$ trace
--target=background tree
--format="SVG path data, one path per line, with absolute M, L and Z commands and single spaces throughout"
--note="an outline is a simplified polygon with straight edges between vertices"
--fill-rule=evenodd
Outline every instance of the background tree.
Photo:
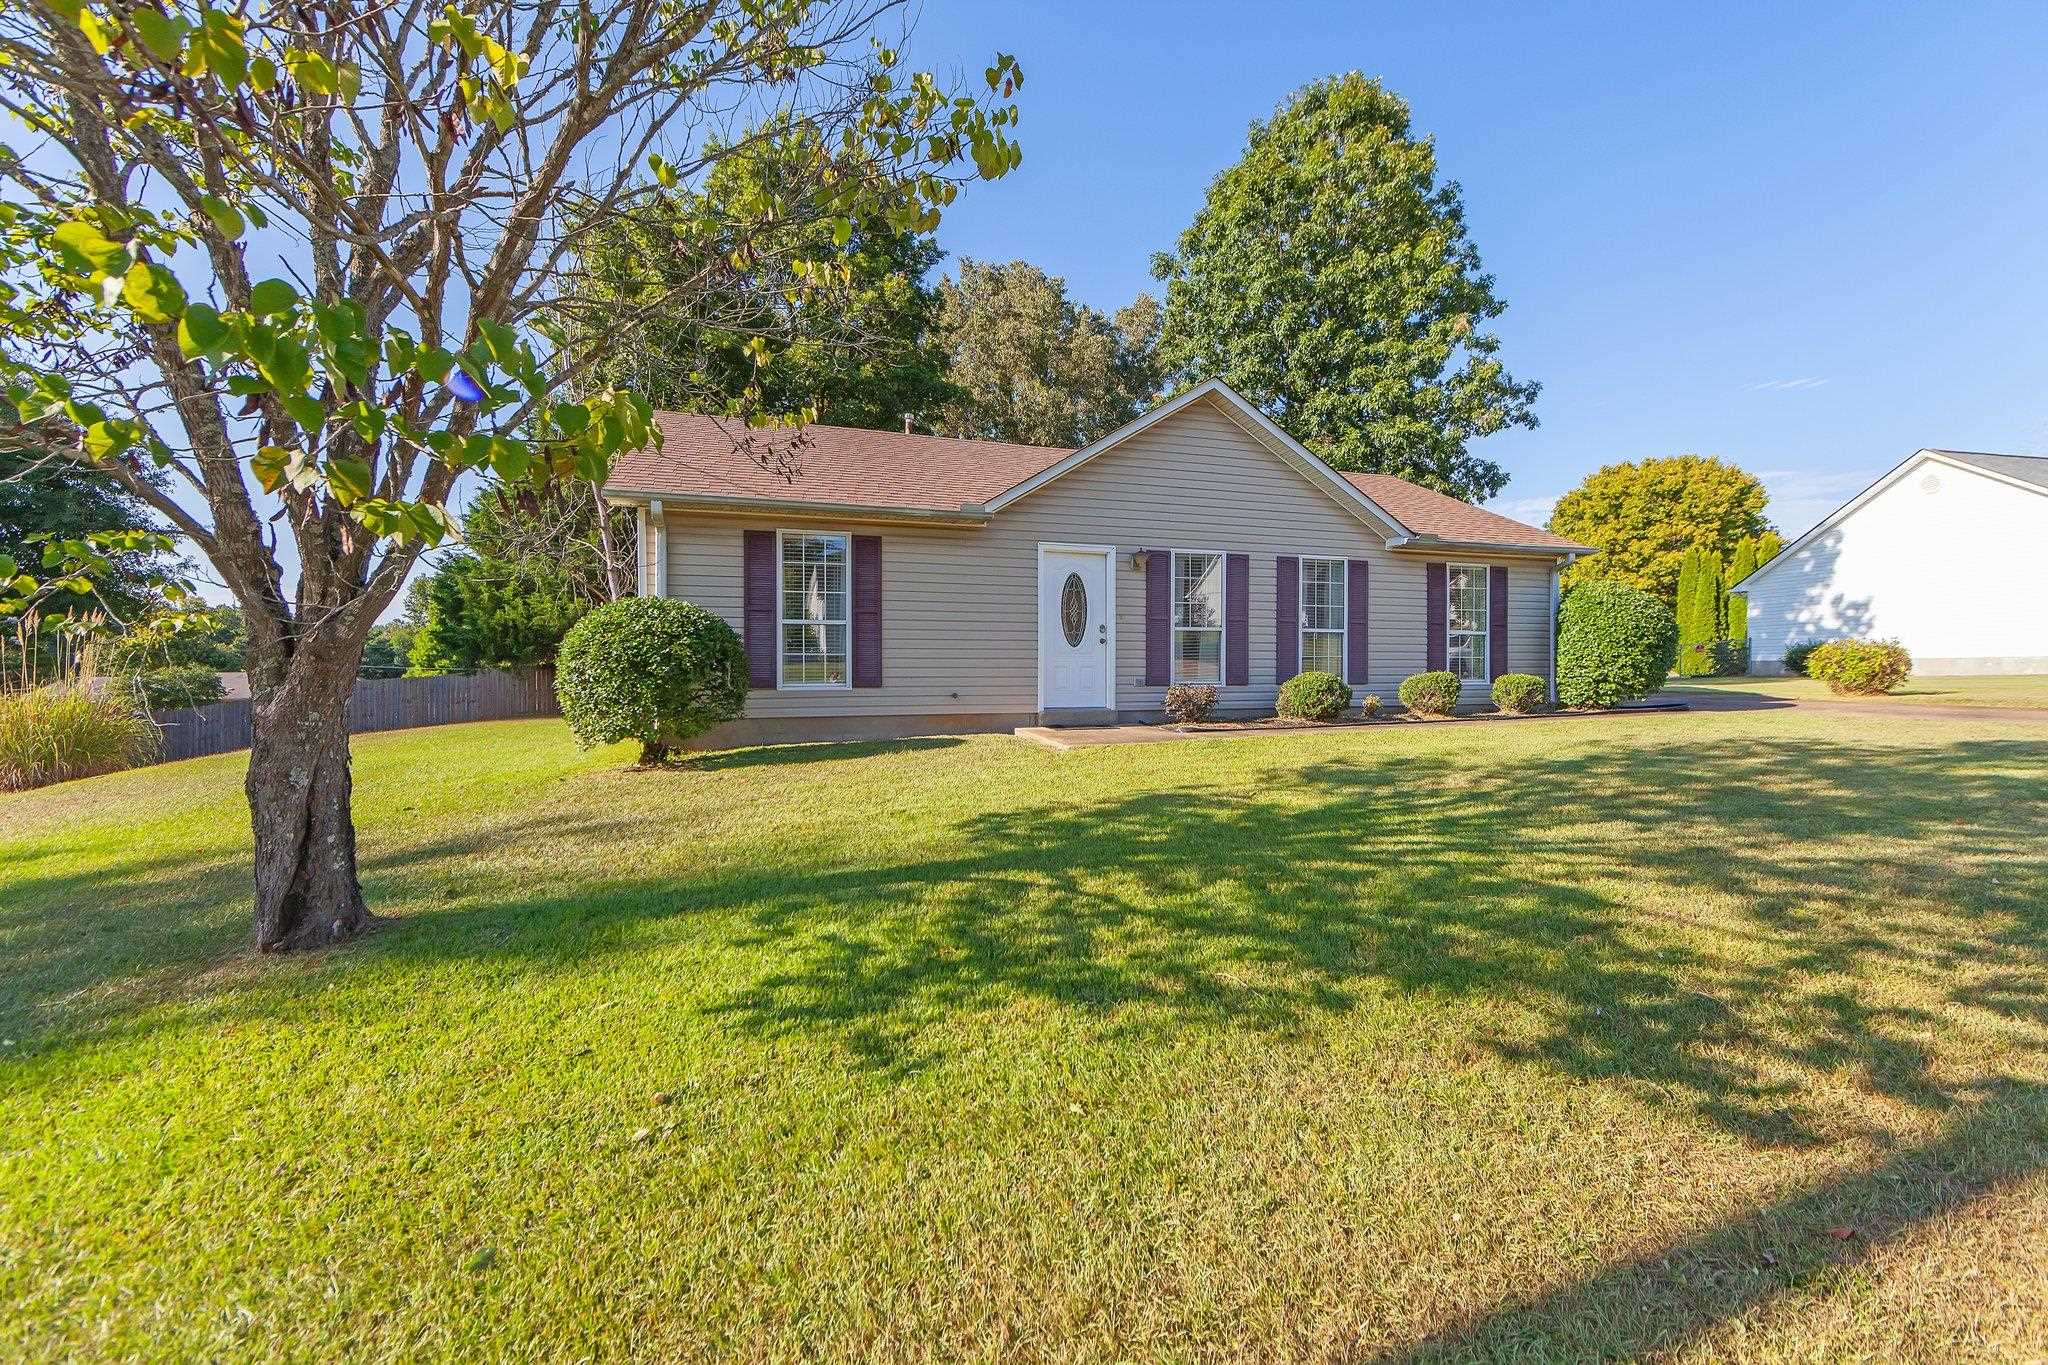
M 706 175 L 703 189 L 599 220 L 577 243 L 583 297 L 568 315 L 573 332 L 592 341 L 596 379 L 635 390 L 656 406 L 739 414 L 756 405 L 777 412 L 809 411 L 819 423 L 882 429 L 899 427 L 905 414 L 934 415 L 956 392 L 944 377 L 945 359 L 931 339 L 939 298 L 925 278 L 943 255 L 930 231 L 901 227 L 879 205 L 833 222 L 809 215 L 785 222 L 769 256 L 839 273 L 839 286 L 829 296 L 792 287 L 784 298 L 743 277 L 719 289 L 733 259 L 763 251 L 745 206 L 780 199 L 802 185 L 820 154 L 818 128 L 782 118 L 754 132 Z M 675 316 L 650 306 L 699 279 L 709 284 L 704 305 Z M 644 314 L 639 345 L 618 348 L 603 344 L 622 322 Z M 733 226 L 726 234 L 696 234 L 690 224 L 701 217 Z M 693 249 L 676 250 L 679 237 Z
M 1433 140 L 1413 137 L 1408 105 L 1379 84 L 1354 72 L 1314 83 L 1295 94 L 1269 121 L 1252 124 L 1244 156 L 1210 185 L 1206 201 L 1172 253 L 1154 257 L 1154 275 L 1167 283 L 1161 360 L 1179 388 L 1219 376 L 1335 467 L 1397 475 L 1462 498 L 1483 499 L 1500 491 L 1508 477 L 1499 465 L 1470 454 L 1470 441 L 1511 426 L 1533 427 L 1537 384 L 1515 381 L 1497 357 L 1498 339 L 1483 327 L 1506 309 L 1467 236 L 1459 185 L 1438 180 Z
M 1720 670 L 1720 654 L 1716 647 L 1724 637 L 1724 625 L 1721 559 L 1711 551 L 1695 545 L 1682 556 L 1677 591 L 1678 656 L 1677 671 L 1684 676 L 1711 676 Z
M 948 376 L 960 395 L 940 416 L 937 428 L 952 436 L 1078 448 L 1132 420 L 1158 392 L 1161 377 L 1154 357 L 1161 316 L 1156 302 L 1144 294 L 1111 318 L 1068 297 L 1065 281 L 1022 261 L 992 265 L 962 258 L 956 279 L 940 285 L 939 333 L 949 363 Z
M 479 557 L 508 566 L 546 567 L 558 573 L 570 595 L 592 605 L 632 595 L 637 585 L 635 518 L 630 509 L 606 507 L 599 485 L 583 481 L 553 485 L 542 490 L 487 488 L 472 503 L 463 518 L 464 540 Z
M 177 0 L 167 7 L 60 1 L 0 8 L 0 106 L 37 135 L 33 159 L 0 151 L 0 379 L 16 418 L 0 442 L 34 460 L 57 455 L 105 470 L 203 553 L 246 614 L 254 734 L 246 784 L 254 829 L 254 941 L 265 950 L 331 942 L 370 923 L 357 875 L 344 709 L 368 634 L 426 548 L 453 525 L 447 502 L 461 474 L 484 468 L 509 487 L 602 480 L 616 454 L 658 440 L 645 399 L 589 381 L 596 343 L 571 341 L 580 279 L 563 265 L 604 218 L 699 189 L 766 113 L 815 131 L 810 162 L 761 198 L 681 218 L 674 250 L 704 269 L 614 322 L 603 348 L 631 347 L 649 317 L 724 316 L 736 289 L 774 298 L 838 288 L 841 272 L 801 255 L 791 224 L 823 221 L 836 237 L 870 213 L 927 232 L 963 181 L 1013 168 L 1016 64 L 1003 56 L 985 71 L 986 99 L 956 97 L 873 39 L 890 0 L 597 1 L 572 8 L 483 0 L 428 6 Z M 788 444 L 766 427 L 741 442 L 764 465 L 789 469 Z M 298 568 L 287 578 L 278 539 L 291 538 Z
M 462 552 L 448 557 L 424 583 L 424 618 L 410 642 L 408 675 L 427 675 L 523 666 L 551 661 L 564 635 L 592 604 L 572 592 L 564 574 L 538 560 L 515 564 Z
M 29 541 L 34 534 L 72 539 L 94 531 L 161 529 L 161 523 L 139 501 L 108 476 L 61 458 L 38 458 L 0 442 L 0 553 L 25 566 L 40 565 L 43 544 Z M 90 592 L 56 592 L 45 598 L 41 611 L 48 619 L 102 610 L 122 622 L 136 621 L 161 600 L 154 587 L 170 563 L 152 552 L 138 551 L 112 555 L 108 572 L 93 582 Z
M 1746 650 L 1748 635 L 1747 603 L 1745 594 L 1726 592 L 1724 599 L 1723 637 L 1739 650 Z M 1742 581 L 1757 568 L 1758 538 L 1746 535 L 1737 542 L 1726 576 L 1726 585 L 1731 586 Z
M 1606 465 L 1559 499 L 1548 525 L 1555 533 L 1599 547 L 1600 552 L 1575 562 L 1563 573 L 1566 586 L 1601 577 L 1634 584 L 1677 604 L 1680 562 L 1688 550 L 1702 547 L 1724 561 L 1743 537 L 1761 535 L 1770 529 L 1764 513 L 1768 495 L 1756 477 L 1718 459 L 1691 454 Z

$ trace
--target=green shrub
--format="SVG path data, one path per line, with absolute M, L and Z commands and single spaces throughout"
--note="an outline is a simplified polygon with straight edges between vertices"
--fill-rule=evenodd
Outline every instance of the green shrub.
M 1198 723 L 1208 719 L 1216 708 L 1218 694 L 1215 686 L 1207 685 L 1180 684 L 1169 687 L 1165 695 L 1164 710 L 1169 718 L 1179 723 Z
M 1384 706 L 1382 700 L 1378 694 L 1368 693 L 1359 702 L 1359 709 L 1362 716 L 1368 719 L 1377 719 L 1384 714 Z
M 127 680 L 146 708 L 153 710 L 183 709 L 217 702 L 225 697 L 225 689 L 216 671 L 203 665 L 187 664 L 149 669 L 134 675 Z
M 1783 656 L 1783 662 L 1787 672 L 1794 675 L 1807 676 L 1810 656 L 1825 642 L 1819 641 L 1806 641 L 1787 646 Z
M 1829 642 L 1815 648 L 1806 661 L 1808 675 L 1826 682 L 1834 693 L 1852 695 L 1877 695 L 1889 692 L 1906 680 L 1911 670 L 1911 659 L 1906 649 L 1897 640 L 1871 641 L 1849 639 Z
M 1461 685 L 1456 675 L 1447 671 L 1432 671 L 1412 675 L 1401 683 L 1398 694 L 1403 705 L 1413 712 L 1428 715 L 1448 715 L 1461 698 Z
M 1493 702 L 1500 711 L 1512 714 L 1526 714 L 1540 709 L 1547 700 L 1547 687 L 1544 680 L 1538 676 L 1518 673 L 1507 673 L 1494 680 L 1491 691 Z
M 1739 675 L 1747 670 L 1747 647 L 1732 641 L 1723 639 L 1702 643 L 1680 645 L 1674 670 L 1682 677 L 1713 677 Z
M 671 750 L 718 724 L 739 717 L 745 705 L 748 675 L 746 653 L 736 632 L 714 613 L 686 602 L 659 598 L 632 598 L 606 604 L 589 612 L 564 637 L 557 660 L 556 687 L 565 718 L 583 745 L 593 745 L 639 739 L 645 764 L 665 762 Z
M 1311 721 L 1326 721 L 1334 719 L 1351 706 L 1352 694 L 1348 686 L 1331 673 L 1319 671 L 1305 671 L 1288 680 L 1280 689 L 1277 710 L 1281 717 Z
M 1563 707 L 1609 706 L 1647 696 L 1661 687 L 1672 669 L 1677 648 L 1677 625 L 1670 609 L 1655 595 L 1615 580 L 1593 580 L 1574 587 L 1565 597 L 1559 613 L 1557 652 L 1558 702 Z
M 98 695 L 84 687 L 56 686 L 0 695 L 0 789 L 23 790 L 55 782 L 121 770 L 149 761 L 157 752 L 158 732 L 148 716 L 125 690 L 110 687 Z

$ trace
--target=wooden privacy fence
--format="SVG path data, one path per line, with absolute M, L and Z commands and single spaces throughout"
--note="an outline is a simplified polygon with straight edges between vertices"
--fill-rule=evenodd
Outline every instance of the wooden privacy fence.
M 357 680 L 346 707 L 346 723 L 350 734 L 486 720 L 559 715 L 552 668 L 540 666 L 462 675 Z M 253 726 L 248 698 L 152 713 L 161 730 L 159 761 L 170 761 L 249 748 Z

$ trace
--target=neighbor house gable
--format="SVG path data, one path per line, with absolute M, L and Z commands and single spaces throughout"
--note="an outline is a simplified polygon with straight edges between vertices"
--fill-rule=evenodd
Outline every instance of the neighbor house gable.
M 2017 457 L 1922 448 L 1907 457 L 1744 578 L 1727 586 L 1727 591 L 1741 591 L 1778 570 L 1885 491 L 1916 470 L 1928 464 L 1937 464 L 1971 473 L 2035 493 L 2048 495 L 2048 457 Z

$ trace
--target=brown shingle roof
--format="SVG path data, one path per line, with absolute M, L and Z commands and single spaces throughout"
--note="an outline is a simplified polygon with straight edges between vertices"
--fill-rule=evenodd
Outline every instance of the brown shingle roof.
M 1414 532 L 1450 541 L 1584 551 L 1592 548 L 1390 475 L 1346 472 L 1341 476 Z
M 818 425 L 804 427 L 793 480 L 757 461 L 747 445 L 787 447 L 791 432 L 750 432 L 742 421 L 662 411 L 655 416 L 664 434 L 664 447 L 623 456 L 615 465 L 607 486 L 613 493 L 689 499 L 726 499 L 951 514 L 982 505 L 1072 453 L 1069 449 Z M 1575 543 L 1392 476 L 1348 473 L 1341 476 L 1414 532 L 1453 541 L 1560 549 L 1584 549 Z
M 655 417 L 664 435 L 664 447 L 621 457 L 607 482 L 613 491 L 683 498 L 708 497 L 951 513 L 980 505 L 1072 453 L 1066 449 L 818 425 L 804 427 L 793 480 L 763 466 L 742 443 L 788 448 L 790 431 L 752 432 L 739 420 L 660 411 Z

